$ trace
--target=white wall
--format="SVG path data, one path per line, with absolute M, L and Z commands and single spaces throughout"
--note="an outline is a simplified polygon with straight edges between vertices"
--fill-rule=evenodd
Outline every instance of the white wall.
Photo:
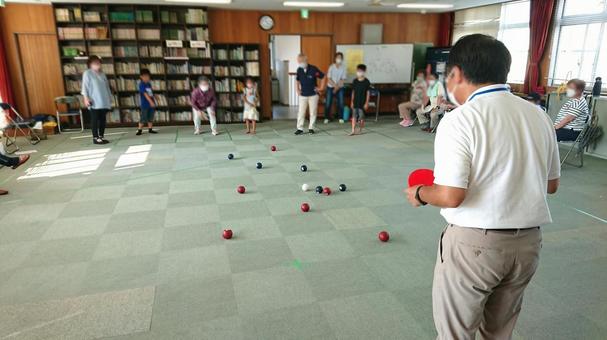
M 282 61 L 287 60 L 289 61 L 289 72 L 296 72 L 297 68 L 297 56 L 301 51 L 301 39 L 299 35 L 273 35 L 274 43 L 274 49 L 275 53 L 274 60 L 274 66 L 277 70 Z

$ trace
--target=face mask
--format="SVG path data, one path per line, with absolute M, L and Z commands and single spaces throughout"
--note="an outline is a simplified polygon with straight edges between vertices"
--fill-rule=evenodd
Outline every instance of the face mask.
M 92 70 L 97 71 L 101 70 L 101 65 L 99 64 L 92 64 L 91 67 Z
M 338 58 L 335 60 L 336 64 L 340 64 L 344 61 L 340 58 Z
M 420 81 L 424 80 L 424 77 L 422 75 L 418 75 L 416 78 L 416 80 Z
M 299 67 L 303 69 L 307 68 L 307 63 L 301 63 L 300 62 Z
M 436 82 L 435 80 L 429 80 L 428 82 L 429 86 L 434 86 Z
M 364 77 L 365 73 L 366 72 L 358 71 L 357 72 L 357 77 L 361 78 Z
M 209 86 L 207 85 L 199 85 L 200 89 L 204 92 L 205 92 L 209 90 Z
M 251 83 L 247 83 L 246 87 L 247 85 L 247 89 L 248 87 L 249 89 L 253 88 L 253 84 Z
M 573 89 L 569 88 L 568 87 L 566 91 L 566 95 L 568 98 L 572 98 L 575 97 L 576 93 L 577 92 Z

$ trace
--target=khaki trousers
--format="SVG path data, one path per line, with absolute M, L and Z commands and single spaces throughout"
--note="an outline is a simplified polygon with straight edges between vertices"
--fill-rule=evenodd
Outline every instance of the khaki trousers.
M 399 103 L 398 107 L 400 118 L 406 118 L 408 113 L 408 117 L 412 119 L 415 118 L 411 115 L 411 111 L 419 109 L 422 105 L 417 103 L 411 102 L 405 102 L 400 104 Z
M 441 235 L 434 274 L 433 289 L 433 315 L 439 339 L 474 340 L 477 333 L 479 339 L 490 339 L 495 340 L 510 339 L 521 308 L 524 290 L 534 274 L 538 266 L 542 238 L 539 228 L 524 229 L 517 231 L 494 231 L 448 225 Z
M 310 118 L 309 125 L 309 129 L 315 129 L 315 124 L 317 117 L 319 97 L 318 95 L 310 96 L 303 96 L 299 95 L 299 109 L 297 119 L 297 130 L 303 130 L 305 121 L 306 112 L 309 106 Z

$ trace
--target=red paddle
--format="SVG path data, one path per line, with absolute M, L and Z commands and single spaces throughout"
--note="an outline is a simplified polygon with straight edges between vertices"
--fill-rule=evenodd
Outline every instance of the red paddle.
M 429 169 L 419 169 L 412 171 L 409 175 L 408 179 L 408 183 L 409 187 L 420 185 L 431 186 L 434 182 L 434 177 L 433 170 Z

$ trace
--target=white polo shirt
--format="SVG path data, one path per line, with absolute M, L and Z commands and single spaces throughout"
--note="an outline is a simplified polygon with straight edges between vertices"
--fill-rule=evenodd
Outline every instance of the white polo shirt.
M 492 229 L 524 228 L 534 227 L 552 222 L 547 202 L 547 181 L 560 178 L 560 164 L 555 132 L 549 117 L 536 106 L 510 93 L 504 84 L 483 87 L 474 92 L 463 105 L 446 114 L 438 127 L 435 143 L 435 184 L 467 189 L 466 198 L 459 207 L 442 209 L 441 213 L 448 222 L 459 226 Z

